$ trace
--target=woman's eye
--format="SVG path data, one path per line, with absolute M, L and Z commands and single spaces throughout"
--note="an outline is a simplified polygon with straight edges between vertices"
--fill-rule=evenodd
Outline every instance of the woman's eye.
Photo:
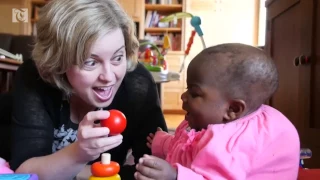
M 84 64 L 86 66 L 95 66 L 97 62 L 94 60 L 87 60 L 89 61 L 85 61 Z
M 122 60 L 123 56 L 124 55 L 120 55 L 115 57 L 114 56 L 113 60 L 118 62 Z

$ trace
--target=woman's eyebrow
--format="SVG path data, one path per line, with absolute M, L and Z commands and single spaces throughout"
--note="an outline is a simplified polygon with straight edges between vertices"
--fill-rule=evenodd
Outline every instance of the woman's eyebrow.
M 122 46 L 115 51 L 114 54 L 115 54 L 119 51 L 125 47 L 124 45 Z M 99 56 L 95 54 L 91 54 L 90 57 L 95 58 L 99 58 Z
M 95 54 L 91 54 L 90 57 L 95 58 L 99 58 L 99 56 Z
M 114 54 L 115 54 L 126 46 L 122 45 L 119 49 L 116 50 Z

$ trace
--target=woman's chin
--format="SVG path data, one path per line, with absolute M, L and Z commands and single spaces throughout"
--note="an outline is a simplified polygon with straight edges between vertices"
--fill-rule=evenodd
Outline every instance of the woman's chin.
M 104 102 L 100 102 L 96 101 L 92 104 L 97 108 L 103 108 L 107 107 L 112 103 L 112 99 L 109 100 Z

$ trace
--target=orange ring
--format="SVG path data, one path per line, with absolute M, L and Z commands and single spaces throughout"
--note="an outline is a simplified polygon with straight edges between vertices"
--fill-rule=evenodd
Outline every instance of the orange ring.
M 120 167 L 118 163 L 113 161 L 111 161 L 110 164 L 101 164 L 101 162 L 96 162 L 92 164 L 91 168 L 91 172 L 93 176 L 100 177 L 106 177 L 115 175 L 119 173 L 120 169 Z

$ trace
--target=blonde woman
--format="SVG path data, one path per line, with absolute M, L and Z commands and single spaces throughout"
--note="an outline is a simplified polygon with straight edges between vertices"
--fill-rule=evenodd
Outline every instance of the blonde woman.
M 115 0 L 55 0 L 50 2 L 42 9 L 37 26 L 37 36 L 31 60 L 24 62 L 17 72 L 15 86 L 13 93 L 13 134 L 11 167 L 18 173 L 36 173 L 41 180 L 62 180 L 74 178 L 86 165 L 99 160 L 100 154 L 107 151 L 111 153 L 112 159 L 122 165 L 126 160 L 127 150 L 132 149 L 136 164 L 142 154 L 150 154 L 150 150 L 146 144 L 146 136 L 151 132 L 155 132 L 158 126 L 167 130 L 160 106 L 155 83 L 150 74 L 137 60 L 138 41 L 135 36 L 133 21 L 127 15 Z M 94 122 L 109 117 L 108 109 L 117 109 L 123 112 L 127 118 L 127 129 L 120 135 L 108 136 L 109 129 L 97 126 Z M 120 174 L 123 179 L 134 179 L 133 175 L 135 171 L 135 166 L 122 166 Z M 105 111 L 96 111 L 101 107 Z

